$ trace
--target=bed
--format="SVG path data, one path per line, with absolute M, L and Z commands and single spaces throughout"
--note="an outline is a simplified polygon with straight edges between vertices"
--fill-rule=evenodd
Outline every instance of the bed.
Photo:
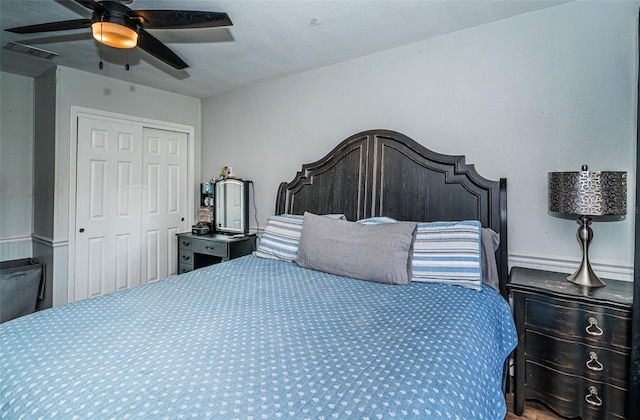
M 506 180 L 490 181 L 480 176 L 462 157 L 436 154 L 401 133 L 374 129 L 347 138 L 320 161 L 304 165 L 291 182 L 283 182 L 278 189 L 275 213 L 262 236 L 273 234 L 281 213 L 301 225 L 298 253 L 293 259 L 272 256 L 266 239 L 253 254 L 142 286 L 43 311 L 0 324 L 0 418 L 229 418 L 252 419 L 277 418 L 419 418 L 504 419 L 506 410 L 503 392 L 505 362 L 518 340 L 506 298 Z M 416 259 L 421 227 L 458 227 L 462 221 L 483 234 L 491 230 L 500 244 L 490 249 L 483 242 L 482 269 L 491 271 L 474 280 L 475 287 L 442 281 L 412 281 L 422 270 Z M 376 246 L 372 240 L 366 248 L 352 245 L 362 234 L 377 234 L 381 244 L 404 254 L 404 265 L 384 262 L 394 253 L 376 256 L 368 269 L 376 275 L 390 265 L 409 282 L 393 284 L 334 273 L 332 259 L 327 270 L 307 268 L 306 255 L 312 263 L 334 257 L 335 250 L 357 255 L 335 266 L 354 264 L 360 254 Z M 317 242 L 353 228 L 343 249 L 337 239 L 330 250 L 317 251 Z

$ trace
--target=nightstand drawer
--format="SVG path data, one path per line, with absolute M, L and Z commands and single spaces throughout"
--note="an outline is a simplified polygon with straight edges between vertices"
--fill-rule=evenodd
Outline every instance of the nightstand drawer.
M 193 265 L 193 261 L 194 255 L 193 257 L 193 252 L 188 250 L 179 249 L 178 258 L 179 265 L 180 264 L 186 264 Z
M 626 390 L 611 385 L 585 379 L 579 376 L 569 375 L 543 366 L 531 361 L 526 361 L 526 390 L 528 398 L 537 399 L 548 402 L 560 414 L 567 417 L 580 417 L 585 420 L 606 419 L 623 419 L 625 411 Z
M 229 254 L 228 250 L 229 248 L 228 243 L 215 241 L 205 240 L 193 240 L 193 252 L 201 254 L 216 256 L 224 258 L 228 258 Z
M 193 246 L 193 240 L 189 238 L 183 237 L 179 237 L 178 240 L 178 247 L 179 249 L 192 250 Z
M 545 334 L 532 331 L 527 331 L 525 335 L 525 355 L 530 359 L 545 366 L 571 374 L 588 378 L 595 381 L 606 382 L 622 388 L 626 388 L 629 372 L 630 357 L 628 352 L 619 352 L 603 348 L 552 337 Z
M 569 337 L 600 344 L 608 344 L 626 349 L 630 348 L 629 336 L 630 326 L 630 318 L 614 316 L 615 311 L 609 309 L 599 312 L 597 306 L 590 306 L 588 310 L 581 309 L 581 305 L 577 307 L 564 306 L 559 299 L 554 300 L 550 299 L 545 301 L 543 297 L 537 295 L 536 299 L 526 298 L 525 324 L 536 329 L 557 337 Z
M 193 264 L 191 264 L 179 263 L 178 268 L 178 274 L 182 274 L 188 272 L 193 271 Z

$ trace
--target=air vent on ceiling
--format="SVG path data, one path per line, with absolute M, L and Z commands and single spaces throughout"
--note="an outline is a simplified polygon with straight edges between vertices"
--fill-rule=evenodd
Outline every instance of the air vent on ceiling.
M 4 45 L 5 49 L 30 55 L 46 59 L 51 59 L 57 56 L 59 54 L 34 47 L 29 45 L 19 43 L 17 42 L 11 41 Z

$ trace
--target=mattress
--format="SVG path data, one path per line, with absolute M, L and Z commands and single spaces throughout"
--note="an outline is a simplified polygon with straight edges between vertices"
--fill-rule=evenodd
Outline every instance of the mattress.
M 139 287 L 39 312 L 0 325 L 0 418 L 128 418 L 308 418 L 321 419 L 351 417 L 369 419 L 396 417 L 415 418 L 503 419 L 506 411 L 501 385 L 504 361 L 518 341 L 510 309 L 503 297 L 485 285 L 480 292 L 452 285 L 416 283 L 405 286 L 387 285 L 341 277 L 299 267 L 292 263 L 260 258 L 251 255 Z

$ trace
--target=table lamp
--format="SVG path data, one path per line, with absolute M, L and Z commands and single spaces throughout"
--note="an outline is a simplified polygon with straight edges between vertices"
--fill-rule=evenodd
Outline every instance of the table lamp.
M 582 262 L 576 272 L 566 278 L 570 281 L 580 285 L 591 287 L 601 287 L 606 285 L 592 270 L 588 256 L 588 248 L 594 234 L 590 226 L 593 217 L 603 220 L 622 220 L 626 214 L 627 192 L 627 172 L 597 171 L 588 171 L 587 165 L 583 165 L 580 172 L 548 172 L 548 210 L 553 216 L 566 218 L 577 216 L 579 226 L 577 236 L 582 248 Z

